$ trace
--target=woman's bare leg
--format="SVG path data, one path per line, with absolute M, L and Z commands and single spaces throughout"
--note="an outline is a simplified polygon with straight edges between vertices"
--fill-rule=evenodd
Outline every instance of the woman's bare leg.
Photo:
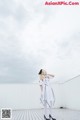
M 52 108 L 53 104 L 53 103 L 54 102 L 50 101 L 49 113 L 49 117 L 53 119 L 51 120 L 55 120 L 57 119 L 53 118 Z
M 50 102 L 49 113 L 52 117 L 52 106 L 53 104 L 51 100 Z
M 44 104 L 44 115 L 47 116 L 45 117 L 49 119 L 49 111 L 47 101 L 45 101 Z

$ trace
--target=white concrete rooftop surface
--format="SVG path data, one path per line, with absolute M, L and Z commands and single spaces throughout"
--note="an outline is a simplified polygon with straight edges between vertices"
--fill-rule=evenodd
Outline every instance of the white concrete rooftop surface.
M 43 109 L 26 109 L 22 110 L 12 110 L 12 119 L 10 120 L 44 120 L 43 116 L 44 112 Z M 56 117 L 56 120 L 80 120 L 80 111 L 76 110 L 64 109 L 53 109 L 53 115 L 55 119 Z M 1 116 L 0 119 L 1 120 Z

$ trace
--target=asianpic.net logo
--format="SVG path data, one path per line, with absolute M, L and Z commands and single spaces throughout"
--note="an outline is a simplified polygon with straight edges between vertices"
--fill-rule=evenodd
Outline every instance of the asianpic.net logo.
M 80 3 L 75 1 L 74 2 L 72 1 L 47 1 L 46 0 L 45 5 L 80 5 Z

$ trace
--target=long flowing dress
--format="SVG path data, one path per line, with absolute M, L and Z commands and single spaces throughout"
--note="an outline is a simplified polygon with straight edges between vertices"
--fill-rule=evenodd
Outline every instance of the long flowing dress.
M 45 104 L 45 100 L 50 107 L 50 102 L 52 102 L 54 106 L 55 98 L 54 93 L 50 83 L 50 77 L 48 76 L 46 76 L 44 80 L 40 80 L 39 83 L 39 85 L 42 85 L 42 89 L 43 87 L 41 94 L 40 100 L 43 105 Z

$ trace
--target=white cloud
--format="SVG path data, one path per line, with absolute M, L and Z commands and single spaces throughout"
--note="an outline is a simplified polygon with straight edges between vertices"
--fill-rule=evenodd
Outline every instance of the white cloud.
M 0 61 L 2 65 L 0 71 L 1 81 L 2 82 L 30 82 L 38 79 L 37 76 L 38 71 L 41 67 L 46 69 L 52 73 L 55 73 L 56 79 L 57 80 L 65 80 L 75 76 L 75 75 L 79 74 L 80 68 L 80 54 L 79 56 L 80 50 L 80 40 L 79 42 L 80 37 L 79 32 L 80 34 L 80 16 L 79 18 L 80 12 L 80 7 L 76 6 L 65 6 L 59 7 L 61 6 L 57 6 L 54 8 L 53 6 L 49 6 L 45 7 L 44 5 L 44 1 L 39 1 L 35 2 L 31 1 L 21 1 L 23 0 L 17 1 L 14 0 L 11 2 L 5 0 L 2 4 L 3 8 L 0 6 L 2 10 L 2 14 L 0 16 L 0 23 L 1 21 L 0 28 L 0 55 L 2 59 L 2 61 Z M 1 74 L 3 74 L 1 71 L 7 71 L 6 76 L 7 80 L 5 81 L 4 77 L 2 78 Z M 7 5 L 6 7 L 4 3 L 8 4 Z M 8 79 L 11 79 L 11 81 L 9 80 Z

